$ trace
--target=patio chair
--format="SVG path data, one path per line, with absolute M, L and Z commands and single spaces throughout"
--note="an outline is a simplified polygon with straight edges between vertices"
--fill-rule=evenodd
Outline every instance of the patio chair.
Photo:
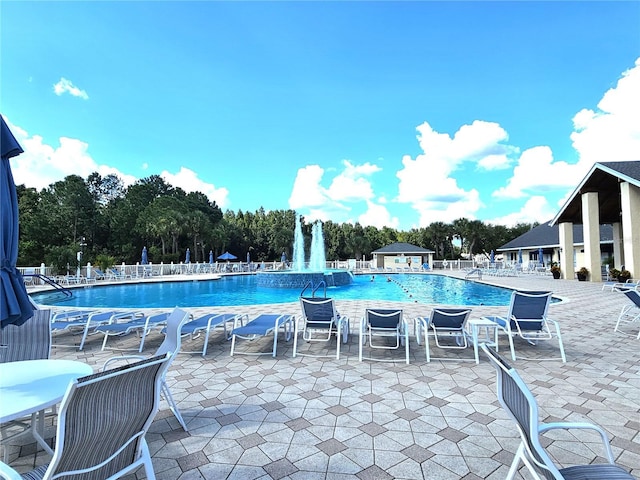
M 482 349 L 497 372 L 497 396 L 500 403 L 510 417 L 515 421 L 521 440 L 506 478 L 507 480 L 514 479 L 521 461 L 535 479 L 582 480 L 596 479 L 601 480 L 633 480 L 634 477 L 621 467 L 615 464 L 612 451 L 606 432 L 599 426 L 589 423 L 570 423 L 566 422 L 548 423 L 540 423 L 537 403 L 534 396 L 520 376 L 497 352 L 482 344 Z M 599 434 L 608 463 L 601 463 L 559 468 L 542 445 L 540 434 L 557 429 L 570 430 L 568 429 L 593 430 Z
M 471 309 L 453 309 L 437 308 L 433 309 L 429 317 L 417 317 L 415 320 L 415 328 L 416 340 L 419 346 L 422 338 L 424 339 L 427 363 L 431 360 L 429 340 L 430 336 L 432 336 L 437 347 L 444 349 L 454 349 L 459 350 L 468 348 L 468 334 L 466 328 L 467 321 L 471 312 Z M 457 358 L 438 358 L 441 359 L 459 359 Z
M 631 304 L 624 305 L 617 320 L 614 331 L 624 333 L 620 328 L 621 323 L 627 323 L 640 322 L 640 293 L 635 290 L 626 290 L 622 292 L 628 297 L 631 302 Z M 640 340 L 640 330 L 637 337 Z
M 33 316 L 20 326 L 10 324 L 0 329 L 0 363 L 5 363 L 29 360 L 49 359 L 51 347 L 50 309 L 37 309 L 33 311 Z M 6 443 L 32 431 L 43 432 L 44 426 L 45 411 L 43 410 L 27 417 L 3 424 L 0 430 L 0 436 L 5 447 L 4 452 L 4 462 L 8 461 L 9 450 Z M 21 430 L 10 434 L 6 433 L 17 428 Z M 55 414 L 55 406 L 52 413 Z M 0 401 L 2 396 L 0 393 Z
M 237 338 L 244 339 L 251 341 L 273 334 L 273 347 L 271 352 L 235 352 L 238 353 L 260 355 L 271 353 L 276 358 L 278 333 L 281 328 L 284 332 L 287 343 L 288 342 L 294 329 L 295 319 L 295 315 L 283 314 L 261 314 L 256 317 L 244 325 L 242 317 L 237 317 L 234 321 L 234 327 L 231 333 L 231 348 L 230 355 L 233 356 Z
M 552 296 L 552 292 L 522 291 L 513 291 L 507 316 L 486 316 L 482 318 L 492 321 L 498 325 L 495 341 L 497 346 L 499 330 L 508 335 L 512 359 L 516 360 L 513 337 L 519 337 L 532 345 L 536 345 L 540 341 L 550 340 L 557 338 L 562 361 L 566 364 L 566 359 L 559 324 L 555 321 L 547 317 L 547 311 Z M 553 331 L 549 326 L 553 326 Z
M 139 312 L 129 312 L 128 316 L 129 320 L 125 321 L 119 321 L 126 317 L 120 317 L 111 323 L 97 326 L 95 331 L 104 334 L 104 338 L 101 351 L 105 349 L 109 337 L 114 336 L 122 336 L 134 332 L 138 333 L 141 338 L 140 346 L 138 351 L 142 353 L 146 337 L 152 328 L 159 328 L 165 324 L 170 314 L 169 312 L 155 313 L 146 315 Z
M 133 472 L 143 465 L 147 480 L 155 479 L 150 453 L 145 436 L 158 410 L 161 380 L 172 355 L 168 354 L 81 378 L 71 382 L 61 404 L 57 429 L 55 450 L 51 462 L 21 476 L 18 472 L 4 463 L 0 463 L 0 476 L 10 480 L 28 479 L 33 480 L 51 480 L 55 478 L 100 479 L 116 479 Z
M 166 382 L 166 372 L 175 357 L 179 353 L 181 345 L 181 329 L 190 316 L 187 312 L 179 308 L 175 308 L 168 317 L 165 329 L 165 338 L 154 354 L 155 357 L 167 354 L 171 354 L 171 358 L 162 376 L 161 391 L 165 398 L 172 412 L 182 427 L 185 432 L 188 431 L 186 424 L 174 400 L 170 390 Z M 140 360 L 146 357 L 138 355 L 123 355 L 107 359 L 103 365 L 102 370 L 106 369 L 108 365 L 118 361 L 128 361 L 134 359 Z
M 131 275 L 129 275 L 114 268 L 109 268 L 107 271 L 107 279 L 114 280 L 121 280 L 132 279 Z
M 336 337 L 336 359 L 339 359 L 341 342 L 347 344 L 349 333 L 349 318 L 338 313 L 335 306 L 335 302 L 332 298 L 320 297 L 300 297 L 300 302 L 302 313 L 301 322 L 295 324 L 293 351 L 293 357 L 299 354 L 309 356 L 327 356 L 325 355 L 316 355 L 308 353 L 300 353 L 298 350 L 298 338 L 300 331 L 302 334 L 302 338 L 306 343 L 317 342 L 329 342 L 334 334 Z
M 386 350 L 393 349 L 399 349 L 401 345 L 405 347 L 405 363 L 409 365 L 409 348 L 408 327 L 406 322 L 403 318 L 403 309 L 366 309 L 364 317 L 361 319 L 359 331 L 359 361 L 363 361 L 363 346 L 368 342 L 369 348 Z M 384 340 L 378 342 L 374 341 L 375 336 Z M 367 358 L 370 360 L 386 360 L 384 359 Z M 394 339 L 389 345 L 388 338 Z
M 230 333 L 233 328 L 234 323 L 237 317 L 241 317 L 241 325 L 243 325 L 248 318 L 246 315 L 231 313 L 208 313 L 184 324 L 182 328 L 182 335 L 190 335 L 194 338 L 204 331 L 204 340 L 202 352 L 202 357 L 206 356 L 209 339 L 211 332 L 217 328 L 222 328 L 224 332 L 224 336 L 227 341 L 231 339 Z

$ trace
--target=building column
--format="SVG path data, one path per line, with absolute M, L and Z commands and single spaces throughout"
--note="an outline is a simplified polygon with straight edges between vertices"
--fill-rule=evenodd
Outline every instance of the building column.
M 602 282 L 601 265 L 602 261 L 601 256 L 600 239 L 599 205 L 597 192 L 587 192 L 582 195 L 582 215 L 583 223 L 584 255 L 585 267 L 589 269 L 590 277 L 590 281 L 597 282 Z M 578 269 L 583 266 L 578 265 Z
M 574 262 L 573 260 L 574 256 L 573 223 L 566 222 L 559 224 L 559 240 L 560 244 L 559 261 L 562 278 L 567 279 L 574 279 Z
M 631 272 L 632 278 L 638 278 L 640 275 L 640 217 L 638 213 L 640 210 L 640 188 L 627 182 L 620 183 L 621 200 L 622 220 L 623 244 L 625 268 Z
M 620 269 L 624 262 L 624 256 L 622 235 L 621 222 L 616 222 L 612 224 L 613 246 L 614 268 Z

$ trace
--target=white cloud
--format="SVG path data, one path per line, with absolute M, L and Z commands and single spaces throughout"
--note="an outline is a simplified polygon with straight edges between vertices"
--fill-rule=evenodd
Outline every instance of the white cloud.
M 563 161 L 554 161 L 551 148 L 547 146 L 537 146 L 524 151 L 518 160 L 517 165 L 513 171 L 513 176 L 507 181 L 507 185 L 493 192 L 494 197 L 511 199 L 528 197 L 533 192 L 545 192 L 553 189 L 568 188 L 579 182 L 582 172 L 582 166 L 568 164 Z
M 361 214 L 358 218 L 359 223 L 363 226 L 372 226 L 380 229 L 386 227 L 397 229 L 399 228 L 399 219 L 396 217 L 392 217 L 385 206 L 368 201 L 367 204 L 367 209 L 365 213 Z
M 80 89 L 74 85 L 71 81 L 64 78 L 61 78 L 53 87 L 55 94 L 59 96 L 63 95 L 64 93 L 68 93 L 73 96 L 88 100 L 89 97 L 85 90 Z
M 229 193 L 227 188 L 222 187 L 217 189 L 214 185 L 201 180 L 195 172 L 185 167 L 181 167 L 177 174 L 173 174 L 165 170 L 160 175 L 165 181 L 175 187 L 179 187 L 188 193 L 193 192 L 200 192 L 206 195 L 211 201 L 215 201 L 218 206 L 222 209 L 226 209 L 229 203 L 228 197 Z
M 497 224 L 512 227 L 519 223 L 532 223 L 536 222 L 541 223 L 548 221 L 556 215 L 556 209 L 551 207 L 545 197 L 541 196 L 533 196 L 528 199 L 523 207 L 518 211 L 498 218 L 485 220 L 488 223 Z
M 310 221 L 320 220 L 325 221 L 330 219 L 336 222 L 347 222 L 353 207 L 364 202 L 369 202 L 374 196 L 373 186 L 368 178 L 375 173 L 380 172 L 381 168 L 368 162 L 361 165 L 356 165 L 344 159 L 342 172 L 331 168 L 332 177 L 328 188 L 323 186 L 322 182 L 325 176 L 325 170 L 318 165 L 309 165 L 299 169 L 297 173 L 289 200 L 289 207 L 303 214 Z
M 412 208 L 419 213 L 419 226 L 423 227 L 435 221 L 449 221 L 460 217 L 473 218 L 482 206 L 478 191 L 474 189 L 467 191 L 459 186 L 455 177 L 455 171 L 464 163 L 469 163 L 482 170 L 491 170 L 504 167 L 510 163 L 509 157 L 519 150 L 504 143 L 508 138 L 506 131 L 496 123 L 475 121 L 470 125 L 464 125 L 451 137 L 447 134 L 437 132 L 426 122 L 417 127 L 419 144 L 423 152 L 414 159 L 407 155 L 402 158 L 403 168 L 396 173 L 400 181 L 397 202 L 411 204 Z
M 583 109 L 573 117 L 574 131 L 570 137 L 579 156 L 584 175 L 595 162 L 636 160 L 640 159 L 640 58 L 637 58 L 634 67 L 624 72 L 614 88 L 608 90 L 598 104 L 596 111 L 589 109 Z
M 88 144 L 77 139 L 63 137 L 59 139 L 60 145 L 56 147 L 46 144 L 41 136 L 35 135 L 31 136 L 23 129 L 12 124 L 7 120 L 8 126 L 25 152 L 20 155 L 11 159 L 12 171 L 16 184 L 22 184 L 39 190 L 72 174 L 78 175 L 84 178 L 96 171 L 101 175 L 116 174 L 128 185 L 135 182 L 135 177 L 123 173 L 112 167 L 105 165 L 99 165 L 91 156 L 88 151 Z

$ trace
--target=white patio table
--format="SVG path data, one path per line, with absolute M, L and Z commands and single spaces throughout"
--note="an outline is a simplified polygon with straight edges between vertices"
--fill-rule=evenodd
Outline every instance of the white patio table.
M 92 367 L 79 361 L 47 359 L 0 363 L 0 424 L 12 421 L 34 413 L 42 411 L 59 403 L 65 394 L 71 380 L 94 373 Z M 32 422 L 30 430 L 34 438 L 49 454 L 53 454 L 53 450 L 48 445 L 35 425 Z

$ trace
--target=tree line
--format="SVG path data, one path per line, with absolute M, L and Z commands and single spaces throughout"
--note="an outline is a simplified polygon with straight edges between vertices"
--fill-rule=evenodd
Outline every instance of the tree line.
M 294 238 L 295 212 L 291 210 L 223 211 L 202 192 L 188 192 L 167 183 L 162 177 L 155 175 L 144 178 L 126 188 L 118 176 L 93 173 L 85 179 L 76 175 L 70 175 L 40 191 L 22 185 L 17 187 L 19 201 L 20 233 L 18 266 L 39 266 L 42 262 L 63 274 L 69 266 L 77 267 L 77 252 L 82 251 L 82 264 L 107 265 L 139 262 L 143 246 L 147 247 L 149 260 L 154 263 L 184 262 L 186 249 L 190 248 L 191 262 L 208 262 L 210 250 L 216 257 L 227 250 L 245 261 L 247 252 L 255 262 L 279 260 L 283 251 L 291 258 Z M 372 258 L 372 251 L 395 242 L 406 242 L 435 251 L 435 259 L 455 259 L 467 254 L 485 253 L 495 249 L 532 228 L 536 224 L 519 224 L 512 228 L 461 218 L 448 223 L 435 222 L 424 228 L 401 231 L 388 227 L 378 228 L 359 224 L 324 222 L 323 229 L 327 260 Z M 303 217 L 302 224 L 308 252 L 311 239 L 312 222 L 305 222 Z

